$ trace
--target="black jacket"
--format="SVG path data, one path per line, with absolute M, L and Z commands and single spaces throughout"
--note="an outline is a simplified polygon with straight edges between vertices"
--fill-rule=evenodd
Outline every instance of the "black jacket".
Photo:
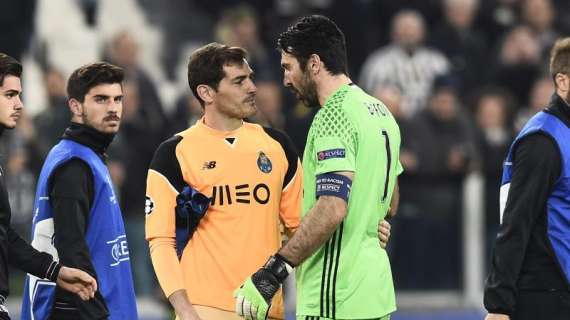
M 491 269 L 485 285 L 484 305 L 489 312 L 512 315 L 516 307 L 518 291 L 568 291 L 568 284 L 557 261 L 547 235 L 547 217 L 546 202 L 555 184 L 561 173 L 562 163 L 560 152 L 553 138 L 542 133 L 534 133 L 525 137 L 517 143 L 514 150 L 513 171 L 509 194 L 503 215 L 503 222 L 500 227 L 493 252 Z M 545 111 L 557 117 L 570 127 L 570 107 L 558 95 L 554 95 Z
M 94 196 L 94 185 L 93 174 L 88 164 L 77 158 L 73 158 L 56 168 L 49 180 L 48 185 L 51 205 L 54 213 L 55 246 L 59 254 L 60 262 L 65 265 L 83 270 L 97 278 L 85 237 L 88 226 L 88 218 Z M 55 304 L 52 314 L 52 319 L 104 319 L 108 317 L 108 309 L 102 296 L 97 292 L 95 298 L 88 301 L 83 301 L 76 295 L 56 288 Z M 72 123 L 66 130 L 62 138 L 71 140 L 90 148 L 105 161 L 105 151 L 113 139 L 113 135 L 105 135 L 88 126 Z
M 0 166 L 0 304 L 3 304 L 9 293 L 9 285 L 8 264 L 40 278 L 46 278 L 55 281 L 59 272 L 60 267 L 58 263 L 52 260 L 52 256 L 46 253 L 37 251 L 17 234 L 10 226 L 11 212 L 8 195 L 4 180 L 4 171 Z M 4 129 L 0 129 L 0 136 L 2 131 Z

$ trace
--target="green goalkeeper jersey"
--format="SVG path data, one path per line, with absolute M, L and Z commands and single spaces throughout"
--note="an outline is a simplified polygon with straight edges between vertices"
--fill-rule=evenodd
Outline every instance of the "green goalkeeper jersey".
M 377 229 L 379 221 L 385 217 L 388 211 L 397 177 L 403 170 L 399 161 L 400 135 L 397 123 L 384 104 L 353 84 L 343 86 L 330 96 L 313 120 L 308 136 L 303 160 L 304 180 L 303 216 L 312 208 L 316 201 L 316 175 L 347 170 L 354 173 L 346 217 L 329 240 L 297 268 L 297 315 L 324 317 L 334 319 L 365 319 L 380 318 L 396 310 L 394 289 L 389 260 L 386 251 L 380 247 Z

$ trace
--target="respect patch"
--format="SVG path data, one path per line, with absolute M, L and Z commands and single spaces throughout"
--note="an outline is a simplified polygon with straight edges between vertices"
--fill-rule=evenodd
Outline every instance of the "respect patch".
M 334 158 L 345 158 L 346 154 L 346 153 L 345 149 L 341 149 L 339 148 L 337 149 L 333 149 L 321 151 L 317 153 L 317 157 L 318 161 L 321 161 Z
M 316 176 L 316 196 L 317 198 L 324 195 L 338 197 L 344 199 L 347 203 L 349 198 L 352 183 L 351 179 L 343 175 L 330 173 L 321 174 Z

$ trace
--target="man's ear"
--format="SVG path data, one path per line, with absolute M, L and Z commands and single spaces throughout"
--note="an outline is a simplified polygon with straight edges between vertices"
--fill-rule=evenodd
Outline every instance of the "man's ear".
M 307 66 L 312 75 L 316 75 L 321 71 L 322 65 L 322 61 L 318 55 L 316 54 L 312 54 L 309 58 L 307 62 Z
M 79 101 L 74 98 L 72 98 L 68 100 L 68 105 L 73 116 L 80 117 L 83 115 L 83 109 L 82 105 Z
M 198 95 L 205 103 L 205 104 L 209 104 L 213 102 L 215 92 L 214 89 L 207 85 L 198 85 L 196 90 Z
M 568 92 L 570 89 L 570 78 L 568 75 L 561 73 L 557 73 L 555 76 L 555 81 L 556 87 L 559 91 L 564 92 Z

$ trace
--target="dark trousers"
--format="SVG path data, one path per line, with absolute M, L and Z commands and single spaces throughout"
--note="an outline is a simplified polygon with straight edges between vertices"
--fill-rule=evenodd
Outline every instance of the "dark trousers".
M 548 292 L 540 291 L 519 291 L 516 304 L 516 309 L 511 320 L 566 320 L 570 319 L 570 292 L 566 291 L 552 291 Z
M 78 311 L 76 310 L 65 310 L 53 308 L 50 316 L 50 320 L 76 320 L 81 319 L 81 318 Z
M 9 314 L 6 312 L 0 311 L 0 320 L 10 320 Z

